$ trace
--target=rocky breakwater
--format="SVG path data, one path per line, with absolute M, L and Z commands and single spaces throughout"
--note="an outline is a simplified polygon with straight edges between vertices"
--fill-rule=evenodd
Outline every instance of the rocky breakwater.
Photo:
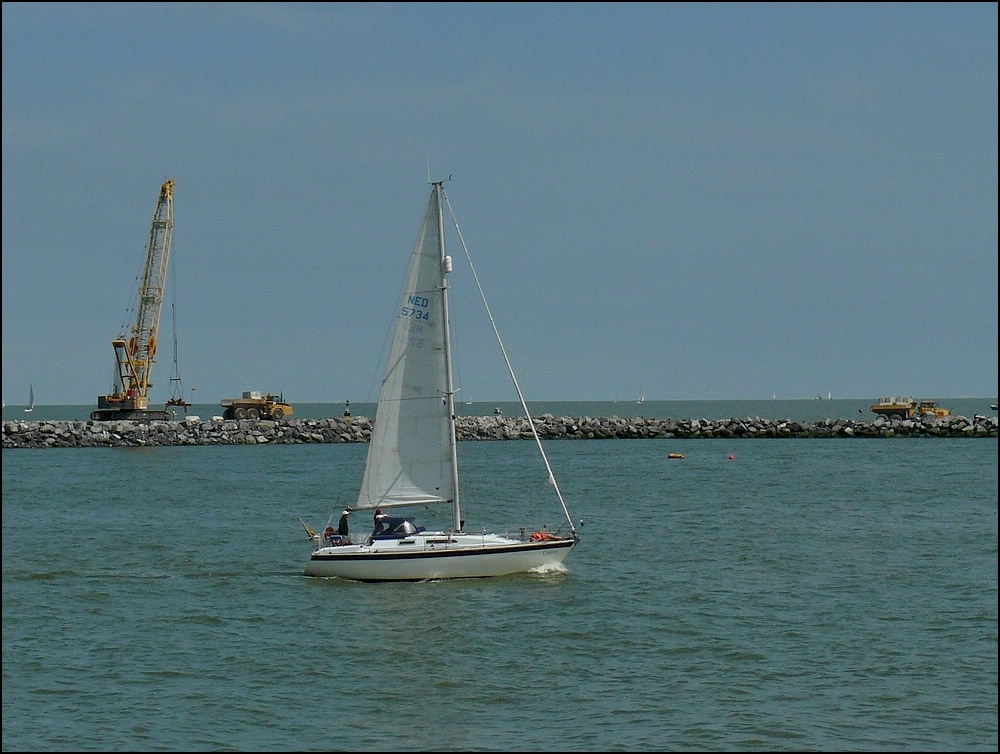
M 202 420 L 134 422 L 57 421 L 53 422 L 12 421 L 3 423 L 3 448 L 137 447 L 142 446 L 303 444 L 328 443 L 368 443 L 374 421 L 363 417 L 350 418 L 266 420 Z M 996 416 L 952 417 L 893 420 L 880 416 L 871 421 L 834 418 L 812 423 L 758 418 L 700 419 L 654 419 L 638 417 L 557 417 L 547 414 L 534 418 L 536 429 L 543 440 L 630 439 L 879 438 L 918 437 L 953 438 L 997 438 L 998 420 Z M 501 416 L 459 417 L 456 433 L 460 441 L 492 441 L 532 439 L 531 429 L 525 418 Z

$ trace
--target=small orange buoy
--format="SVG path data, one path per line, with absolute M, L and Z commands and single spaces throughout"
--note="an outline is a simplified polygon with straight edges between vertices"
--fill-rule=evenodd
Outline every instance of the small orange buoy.
M 735 456 L 731 454 L 730 454 L 728 458 L 731 461 L 735 460 Z

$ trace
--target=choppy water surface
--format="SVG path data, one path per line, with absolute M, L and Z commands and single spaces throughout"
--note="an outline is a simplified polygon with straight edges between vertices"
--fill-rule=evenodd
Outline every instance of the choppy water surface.
M 545 446 L 583 538 L 561 572 L 478 581 L 369 585 L 301 577 L 310 547 L 296 516 L 317 528 L 354 500 L 366 448 L 359 445 L 38 450 L 3 451 L 3 750 L 705 750 L 997 750 L 997 440 L 896 440 L 560 441 Z M 560 522 L 528 442 L 462 443 L 464 498 L 469 527 Z M 530 478 L 518 475 L 523 462 L 533 462 Z

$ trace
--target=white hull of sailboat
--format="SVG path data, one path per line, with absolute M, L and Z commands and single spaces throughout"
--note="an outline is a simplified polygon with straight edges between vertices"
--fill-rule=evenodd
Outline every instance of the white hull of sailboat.
M 378 540 L 368 544 L 321 547 L 314 551 L 305 569 L 305 576 L 334 577 L 359 581 L 417 581 L 441 579 L 494 577 L 530 571 L 561 563 L 576 543 L 576 538 L 553 539 L 542 541 L 522 541 L 491 534 L 482 534 L 431 532 L 402 539 Z

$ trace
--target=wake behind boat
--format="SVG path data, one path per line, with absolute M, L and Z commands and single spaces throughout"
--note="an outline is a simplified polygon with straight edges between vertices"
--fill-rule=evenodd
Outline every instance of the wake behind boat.
M 434 579 L 493 577 L 534 570 L 562 563 L 579 539 L 494 324 L 494 332 L 542 460 L 545 475 L 560 504 L 568 525 L 568 533 L 551 532 L 544 526 L 531 533 L 518 527 L 516 535 L 467 531 L 460 500 L 448 293 L 453 259 L 445 253 L 444 207 L 447 202 L 442 183 L 435 181 L 411 260 L 395 321 L 392 343 L 380 394 L 361 487 L 356 506 L 345 511 L 337 532 L 328 526 L 322 537 L 302 522 L 315 547 L 304 570 L 305 576 L 343 578 L 361 581 L 416 581 Z M 429 532 L 411 516 L 390 515 L 384 511 L 442 505 L 451 507 L 451 527 Z M 348 515 L 357 510 L 375 511 L 374 529 L 353 542 L 347 531 Z

